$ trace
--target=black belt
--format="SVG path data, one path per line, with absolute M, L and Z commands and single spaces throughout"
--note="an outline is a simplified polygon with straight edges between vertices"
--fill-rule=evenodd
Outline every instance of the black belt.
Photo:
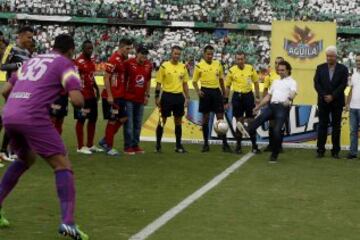
M 254 93 L 251 91 L 245 93 L 241 92 L 236 92 L 235 90 L 234 94 L 241 95 L 248 95 Z

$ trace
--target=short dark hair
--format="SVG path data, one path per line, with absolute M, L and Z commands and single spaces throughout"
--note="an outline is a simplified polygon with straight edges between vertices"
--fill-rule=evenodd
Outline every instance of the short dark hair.
M 207 50 L 211 50 L 214 51 L 215 50 L 213 46 L 209 45 L 206 45 L 204 49 L 204 54 Z
M 242 56 L 240 55 L 246 56 L 246 55 L 244 51 L 238 51 L 237 53 L 236 51 L 236 55 Z
M 136 52 L 137 53 L 143 54 L 144 55 L 148 55 L 149 54 L 149 50 L 144 46 L 141 45 L 137 47 Z
M 82 44 L 82 48 L 83 47 L 87 44 L 91 44 L 93 43 L 89 40 L 85 40 Z
M 278 61 L 280 58 L 280 61 L 285 61 L 285 59 L 283 57 L 279 56 L 278 55 L 275 59 L 275 63 L 277 59 Z
M 73 37 L 68 34 L 60 34 L 55 38 L 54 49 L 55 49 L 62 53 L 65 53 L 72 49 L 75 49 L 75 45 Z
M 133 40 L 132 39 L 124 38 L 120 40 L 119 43 L 120 46 L 128 46 L 133 44 Z
M 24 26 L 22 27 L 18 30 L 18 34 L 25 33 L 25 32 L 29 32 L 34 33 L 34 29 L 32 27 L 28 26 Z
M 171 47 L 171 52 L 174 52 L 172 51 L 176 50 L 182 51 L 182 48 L 180 47 L 181 46 L 175 45 Z
M 284 60 L 285 61 L 282 61 L 277 65 L 281 66 L 279 65 L 285 66 L 289 73 L 290 76 L 291 74 L 292 68 L 289 62 L 288 62 Z

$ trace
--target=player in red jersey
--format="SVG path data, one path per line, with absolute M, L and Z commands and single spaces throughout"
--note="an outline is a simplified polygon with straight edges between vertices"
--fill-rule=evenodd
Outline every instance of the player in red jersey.
M 106 87 L 102 93 L 104 119 L 108 119 L 108 121 L 105 132 L 105 136 L 101 141 L 100 139 L 99 145 L 104 148 L 108 155 L 115 156 L 120 154 L 116 149 L 113 149 L 114 137 L 117 132 L 123 123 L 125 123 L 127 119 L 126 106 L 126 102 L 124 98 L 125 94 L 124 69 L 124 61 L 127 60 L 129 54 L 133 47 L 132 41 L 128 39 L 120 39 L 119 49 L 110 57 L 108 62 L 106 65 L 106 71 L 104 80 L 105 82 L 105 87 Z
M 126 110 L 128 118 L 124 127 L 124 153 L 131 155 L 138 153 L 144 153 L 144 150 L 139 146 L 144 106 L 148 103 L 151 80 L 152 64 L 147 58 L 149 51 L 141 45 L 137 50 L 136 58 L 132 58 L 125 62 L 125 74 L 126 90 L 125 94 L 126 104 Z
M 74 108 L 74 118 L 77 119 L 76 126 L 76 132 L 78 145 L 77 152 L 83 154 L 91 154 L 94 152 L 103 152 L 103 150 L 99 148 L 94 145 L 94 139 L 96 124 L 98 113 L 98 105 L 97 103 L 100 96 L 99 89 L 96 83 L 94 76 L 96 69 L 95 62 L 92 57 L 93 49 L 93 45 L 91 41 L 87 40 L 82 43 L 82 54 L 74 61 L 77 67 L 82 81 L 82 93 L 85 100 L 85 104 L 83 108 Z M 88 119 L 87 130 L 87 143 L 85 147 L 84 143 L 84 134 L 83 130 L 86 119 Z

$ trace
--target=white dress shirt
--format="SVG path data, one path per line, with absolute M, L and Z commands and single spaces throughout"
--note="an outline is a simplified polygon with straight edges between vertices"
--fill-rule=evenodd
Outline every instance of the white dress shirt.
M 273 82 L 270 88 L 269 93 L 271 96 L 271 103 L 283 103 L 288 102 L 291 95 L 291 93 L 295 92 L 296 94 L 297 90 L 297 84 L 295 80 L 290 76 L 287 77 L 283 79 L 278 79 Z
M 360 109 L 360 75 L 359 70 L 356 70 L 351 77 L 350 81 L 349 82 L 349 86 L 352 87 L 352 95 L 350 103 L 350 108 L 356 109 Z

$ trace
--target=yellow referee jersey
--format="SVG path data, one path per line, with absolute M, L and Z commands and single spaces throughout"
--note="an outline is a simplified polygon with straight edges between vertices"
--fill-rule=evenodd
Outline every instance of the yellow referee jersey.
M 13 47 L 13 46 L 14 45 L 10 44 L 6 47 L 1 60 L 1 64 L 5 64 L 10 53 Z
M 179 63 L 175 65 L 170 62 L 171 61 L 165 61 L 161 66 L 157 74 L 156 79 L 157 83 L 163 84 L 162 85 L 162 90 L 166 92 L 175 93 L 182 93 L 183 91 L 183 83 L 185 83 L 189 81 L 189 75 L 186 67 L 185 64 L 179 62 Z
M 247 93 L 252 91 L 253 87 L 253 83 L 258 82 L 259 78 L 259 77 L 255 69 L 251 65 L 247 64 L 245 64 L 243 69 L 241 69 L 236 65 L 230 68 L 226 78 L 226 82 L 225 83 L 226 87 L 230 87 L 232 86 L 233 91 L 241 93 Z
M 224 77 L 223 76 L 223 68 L 221 64 L 218 60 L 213 60 L 211 64 L 208 64 L 203 58 L 195 67 L 193 75 L 193 82 L 197 82 L 200 81 L 201 85 L 201 87 L 210 88 L 219 88 L 220 86 L 219 80 Z
M 269 74 L 265 77 L 264 82 L 264 90 L 265 88 L 270 89 L 271 86 L 274 80 L 280 79 L 280 76 L 275 72 L 277 71 L 271 70 Z

